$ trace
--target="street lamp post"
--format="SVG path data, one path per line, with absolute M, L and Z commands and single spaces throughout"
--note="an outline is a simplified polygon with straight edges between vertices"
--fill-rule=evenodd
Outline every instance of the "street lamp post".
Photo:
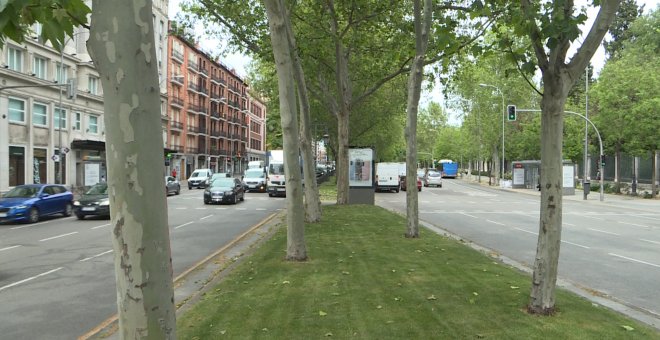
M 501 172 L 500 176 L 502 181 L 504 179 L 504 175 L 505 165 L 504 166 L 505 158 L 505 139 L 504 135 L 505 129 L 505 121 L 506 111 L 504 99 L 502 91 L 497 87 L 496 86 L 482 83 L 483 84 L 479 84 L 479 86 L 484 87 L 491 87 L 495 89 L 500 95 L 502 100 L 502 151 L 502 157 Z

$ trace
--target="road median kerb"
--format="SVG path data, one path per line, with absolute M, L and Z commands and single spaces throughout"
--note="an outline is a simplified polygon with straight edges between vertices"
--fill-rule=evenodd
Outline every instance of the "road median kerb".
M 205 293 L 209 289 L 228 274 L 246 255 L 251 253 L 255 246 L 271 237 L 284 216 L 285 210 L 270 215 L 239 236 L 226 245 L 214 252 L 174 278 L 174 291 L 177 315 L 183 313 L 196 303 Z M 82 336 L 78 337 L 78 340 L 113 339 L 119 339 L 118 331 L 118 316 L 115 314 Z

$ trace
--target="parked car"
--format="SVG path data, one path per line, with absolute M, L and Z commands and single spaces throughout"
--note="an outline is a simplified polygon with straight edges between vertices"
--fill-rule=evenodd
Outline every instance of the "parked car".
M 256 190 L 262 192 L 266 192 L 266 175 L 265 168 L 255 168 L 246 170 L 243 177 L 243 181 L 245 185 L 246 191 Z
M 427 187 L 431 186 L 442 187 L 442 175 L 440 172 L 434 171 L 429 171 L 426 176 L 425 186 Z
M 33 223 L 38 222 L 41 217 L 56 214 L 61 214 L 68 217 L 72 215 L 73 211 L 73 195 L 64 185 L 44 184 L 30 184 L 28 185 L 20 185 L 15 187 L 0 198 L 0 222 L 26 222 Z
M 236 204 L 239 200 L 243 202 L 245 198 L 244 195 L 245 193 L 243 184 L 240 179 L 229 177 L 215 179 L 204 191 L 204 204 L 219 203 L 231 203 Z
M 213 172 L 211 169 L 196 169 L 191 175 L 188 179 L 188 186 L 189 190 L 193 188 L 204 188 L 208 186 L 210 182 Z
M 400 182 L 401 188 L 401 190 L 405 191 L 407 190 L 406 177 L 407 176 L 401 176 L 400 178 L 401 184 Z M 422 182 L 418 176 L 416 181 L 417 183 L 417 185 L 418 191 L 422 191 Z
M 166 195 L 168 195 L 172 193 L 176 195 L 180 195 L 180 184 L 178 180 L 174 177 L 170 176 L 165 176 L 165 185 Z
M 94 185 L 76 200 L 73 203 L 76 217 L 81 220 L 88 216 L 98 216 L 110 218 L 109 199 L 107 190 L 108 190 L 107 183 L 103 182 Z

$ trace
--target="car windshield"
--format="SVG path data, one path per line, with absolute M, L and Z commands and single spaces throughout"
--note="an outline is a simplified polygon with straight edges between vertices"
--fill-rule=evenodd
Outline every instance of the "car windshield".
M 215 180 L 211 183 L 211 187 L 232 187 L 234 184 L 234 179 L 232 178 L 228 178 L 224 177 L 226 178 L 219 178 Z
M 429 172 L 428 175 L 430 177 L 440 177 L 440 173 L 436 172 Z
M 191 176 L 192 177 L 201 177 L 205 175 L 206 174 L 204 174 L 200 171 L 194 171 Z
M 105 183 L 98 183 L 91 187 L 85 194 L 88 195 L 107 195 L 107 184 Z
M 417 172 L 417 176 L 423 177 L 425 173 L 423 170 L 418 170 Z
M 265 174 L 263 170 L 261 169 L 256 169 L 252 170 L 247 170 L 244 177 L 247 178 L 265 178 Z
M 284 164 L 272 164 L 268 167 L 271 175 L 284 175 Z
M 16 187 L 5 194 L 3 197 L 10 198 L 23 198 L 36 197 L 39 191 L 39 187 L 29 186 L 18 186 L 20 187 Z

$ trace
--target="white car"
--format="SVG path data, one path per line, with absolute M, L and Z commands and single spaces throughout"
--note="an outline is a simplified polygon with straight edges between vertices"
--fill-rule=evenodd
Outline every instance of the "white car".
M 427 173 L 425 186 L 429 187 L 430 186 L 442 187 L 442 176 L 440 172 L 434 171 L 430 171 Z
M 188 179 L 188 189 L 197 188 L 203 188 L 207 187 L 210 181 L 211 176 L 213 175 L 213 171 L 210 169 L 196 169 L 191 175 Z
M 265 168 L 252 168 L 245 171 L 243 178 L 243 182 L 247 192 L 248 191 L 256 190 L 260 192 L 266 192 L 266 175 Z

